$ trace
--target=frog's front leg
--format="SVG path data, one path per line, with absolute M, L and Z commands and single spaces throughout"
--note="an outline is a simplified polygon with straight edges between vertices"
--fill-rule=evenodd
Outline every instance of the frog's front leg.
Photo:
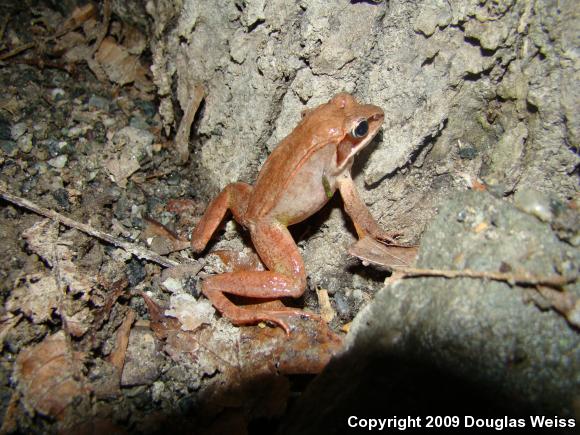
M 358 237 L 361 239 L 367 235 L 367 234 L 376 239 L 386 241 L 390 243 L 395 243 L 395 237 L 400 234 L 391 234 L 383 230 L 371 214 L 368 208 L 359 195 L 355 185 L 349 173 L 345 173 L 337 180 L 338 184 L 338 188 L 342 196 L 346 212 L 351 218 L 355 226 Z
M 262 321 L 270 321 L 282 327 L 288 335 L 290 330 L 286 321 L 289 317 L 297 317 L 308 316 L 302 310 L 288 308 L 274 309 L 257 306 L 250 308 L 237 306 L 226 297 L 224 293 L 253 298 L 274 299 L 285 297 L 301 297 L 306 287 L 306 274 L 304 264 L 295 243 L 286 227 L 274 221 L 266 220 L 251 223 L 249 227 L 253 243 L 262 261 L 269 270 L 265 271 L 244 271 L 222 274 L 206 278 L 202 284 L 202 293 L 211 301 L 215 308 L 236 325 L 250 324 Z

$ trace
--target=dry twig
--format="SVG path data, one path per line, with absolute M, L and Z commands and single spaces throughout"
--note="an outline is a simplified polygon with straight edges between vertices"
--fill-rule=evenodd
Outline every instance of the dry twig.
M 109 234 L 94 228 L 89 225 L 74 220 L 52 210 L 40 206 L 24 198 L 10 194 L 0 187 L 0 197 L 12 203 L 46 217 L 69 227 L 74 228 L 87 234 L 121 248 L 140 259 L 145 259 L 156 263 L 165 267 L 173 267 L 181 264 L 176 261 L 165 258 L 150 250 L 117 238 Z
M 117 332 L 116 341 L 113 349 L 108 358 L 108 361 L 115 367 L 120 378 L 122 373 L 126 355 L 131 327 L 136 317 L 135 310 L 129 309 L 127 314 Z
M 412 267 L 419 247 L 410 247 L 385 245 L 369 237 L 365 237 L 349 248 L 349 253 L 365 262 L 374 264 L 398 274 L 397 278 L 416 277 L 442 277 L 450 279 L 457 278 L 485 279 L 504 282 L 510 285 L 535 286 L 545 286 L 560 289 L 565 285 L 578 280 L 578 275 L 566 276 L 557 275 L 547 276 L 535 275 L 527 272 L 515 273 L 508 273 L 489 271 L 479 271 L 467 269 L 459 270 L 423 268 Z
M 562 276 L 558 275 L 546 276 L 541 276 L 524 273 L 507 273 L 487 271 L 478 271 L 467 269 L 457 270 L 430 269 L 399 266 L 394 266 L 392 270 L 403 273 L 404 277 L 427 277 L 462 278 L 486 279 L 496 281 L 504 282 L 510 285 L 539 286 L 545 286 L 555 288 L 561 288 L 565 285 L 577 280 L 579 276 Z

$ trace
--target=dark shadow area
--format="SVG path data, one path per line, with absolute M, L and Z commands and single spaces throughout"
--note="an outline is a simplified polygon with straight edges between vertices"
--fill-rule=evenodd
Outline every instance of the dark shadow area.
M 357 424 L 365 419 L 391 419 L 381 432 L 388 433 L 552 433 L 573 434 L 575 429 L 552 428 L 548 429 L 531 428 L 530 416 L 541 415 L 552 416 L 532 407 L 522 398 L 500 396 L 495 385 L 485 385 L 438 367 L 432 362 L 414 355 L 366 351 L 359 345 L 330 363 L 322 374 L 317 377 L 310 375 L 284 376 L 273 374 L 249 377 L 236 384 L 224 384 L 205 395 L 185 397 L 175 405 L 175 413 L 170 415 L 158 413 L 146 427 L 136 428 L 129 433 L 222 434 L 276 434 L 280 435 L 309 434 L 342 434 L 379 432 L 378 428 L 371 432 L 368 427 L 348 426 Z M 287 410 L 278 417 L 273 417 L 283 395 L 290 398 Z M 525 427 L 509 427 L 523 423 Z M 489 427 L 477 427 L 476 422 Z
M 391 419 L 391 428 L 384 427 L 384 432 L 402 432 L 405 425 L 404 433 L 412 432 L 437 433 L 488 433 L 507 432 L 530 433 L 549 433 L 541 429 L 531 428 L 530 415 L 542 415 L 542 410 L 533 409 L 520 397 L 502 397 L 497 394 L 495 385 L 485 385 L 462 377 L 451 371 L 439 368 L 432 362 L 416 356 L 376 351 L 365 351 L 358 346 L 330 363 L 322 374 L 314 380 L 303 395 L 286 414 L 278 431 L 278 435 L 297 434 L 340 434 L 369 432 L 368 427 L 351 427 L 348 423 L 351 416 L 351 425 L 362 419 Z M 550 433 L 573 433 L 572 429 L 552 429 Z M 478 428 L 475 422 L 479 420 L 495 426 Z M 507 425 L 522 423 L 522 418 L 526 427 L 512 429 Z M 436 420 L 428 416 L 455 417 L 459 419 Z M 415 427 L 411 426 L 409 418 L 414 420 Z M 428 429 L 429 420 L 433 424 Z

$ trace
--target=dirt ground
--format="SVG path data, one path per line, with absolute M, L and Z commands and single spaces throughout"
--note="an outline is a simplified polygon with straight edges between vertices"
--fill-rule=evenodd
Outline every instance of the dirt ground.
M 289 400 L 304 388 L 311 374 L 318 373 L 341 344 L 340 327 L 355 315 L 351 309 L 330 329 L 322 322 L 307 322 L 289 341 L 281 329 L 267 324 L 238 328 L 218 316 L 208 302 L 199 297 L 199 277 L 226 267 L 218 257 L 198 262 L 184 242 L 207 204 L 208 189 L 199 188 L 196 161 L 181 165 L 173 144 L 163 137 L 153 89 L 147 75 L 125 79 L 132 83 L 122 87 L 125 63 L 142 62 L 126 51 L 100 55 L 90 53 L 100 28 L 92 13 L 76 10 L 78 20 L 84 20 L 84 32 L 75 32 L 57 12 L 43 5 L 35 9 L 13 8 L 4 42 L 11 48 L 33 43 L 26 56 L 10 56 L 0 69 L 1 94 L 0 141 L 0 188 L 51 213 L 51 219 L 4 199 L 0 211 L 4 263 L 0 267 L 0 294 L 2 305 L 0 394 L 3 432 L 32 432 L 77 431 L 152 432 L 169 425 L 178 430 L 221 431 L 229 428 L 238 434 L 251 423 L 268 427 L 284 410 Z M 129 245 L 150 248 L 168 257 L 141 258 L 99 238 L 99 230 Z M 59 223 L 57 213 L 90 227 L 89 234 Z M 28 38 L 17 24 L 33 23 L 34 37 Z M 240 246 L 242 231 L 229 225 L 227 238 L 236 237 Z M 56 33 L 73 42 L 54 43 L 49 36 Z M 81 58 L 69 59 L 73 50 L 85 50 Z M 318 309 L 315 296 L 305 306 Z M 164 275 L 165 267 L 182 264 Z M 117 32 L 127 32 L 117 21 Z

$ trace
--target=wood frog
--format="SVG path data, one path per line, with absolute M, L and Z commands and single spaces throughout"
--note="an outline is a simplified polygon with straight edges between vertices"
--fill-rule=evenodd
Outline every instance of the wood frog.
M 324 206 L 338 189 L 343 199 L 346 211 L 353 221 L 358 237 L 370 236 L 376 239 L 392 241 L 392 237 L 381 229 L 358 194 L 350 173 L 355 155 L 372 141 L 383 121 L 384 113 L 381 108 L 368 104 L 360 104 L 349 93 L 339 93 L 327 103 L 303 112 L 301 121 L 289 135 L 281 141 L 265 162 L 254 186 L 239 182 L 230 184 L 211 202 L 191 236 L 192 249 L 197 253 L 202 252 L 229 209 L 237 222 L 249 230 L 254 247 L 268 271 L 237 271 L 212 276 L 203 280 L 201 291 L 223 315 L 236 325 L 252 324 L 261 321 L 269 321 L 282 327 L 288 335 L 290 330 L 286 320 L 294 316 L 309 316 L 304 311 L 279 305 L 272 309 L 272 304 L 257 305 L 252 308 L 235 305 L 225 294 L 270 300 L 287 297 L 299 298 L 307 287 L 305 267 L 297 246 L 287 227 L 302 221 L 315 213 Z

